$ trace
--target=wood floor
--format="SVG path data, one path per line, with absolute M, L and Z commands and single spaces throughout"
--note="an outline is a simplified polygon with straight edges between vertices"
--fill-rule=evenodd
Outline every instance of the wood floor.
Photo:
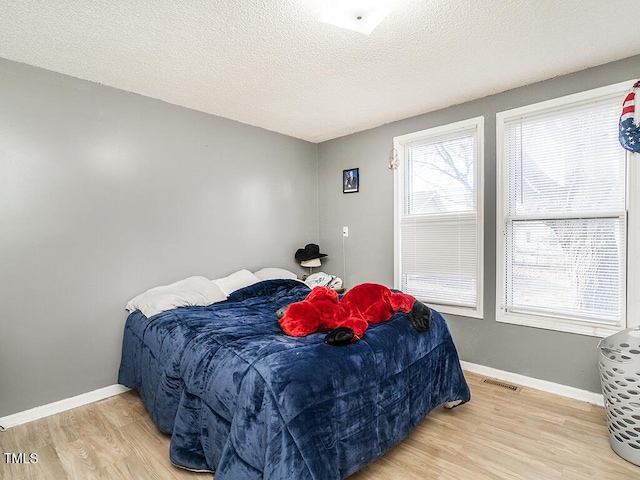
M 604 409 L 524 387 L 515 392 L 481 382 L 485 377 L 466 372 L 472 395 L 472 402 L 450 411 L 438 406 L 407 439 L 378 460 L 353 475 L 349 480 L 457 480 L 520 479 L 625 480 L 640 479 L 640 468 L 619 457 L 609 448 Z M 102 401 L 16 427 L 0 434 L 0 479 L 22 480 L 27 479 L 116 479 L 211 479 L 213 474 L 189 472 L 172 466 L 168 460 L 169 438 L 156 429 L 135 392 L 128 392 Z M 7 463 L 5 453 L 37 454 L 37 463 Z

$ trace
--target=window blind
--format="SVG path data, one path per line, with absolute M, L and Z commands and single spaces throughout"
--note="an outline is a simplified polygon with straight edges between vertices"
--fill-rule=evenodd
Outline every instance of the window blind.
M 475 307 L 477 299 L 477 222 L 476 214 L 460 215 L 455 214 L 440 216 L 408 216 L 403 218 L 401 227 L 402 271 L 402 290 L 422 300 L 435 303 L 468 307 Z
M 403 152 L 403 190 L 400 221 L 401 289 L 421 300 L 440 305 L 446 305 L 476 309 L 478 304 L 479 236 L 477 206 L 478 202 L 477 169 L 477 128 L 475 124 L 463 129 L 436 136 L 426 135 L 404 145 Z
M 506 185 L 505 194 L 505 285 L 503 302 L 507 311 L 553 316 L 605 324 L 620 324 L 625 314 L 626 242 L 626 157 L 616 138 L 620 104 L 618 96 L 598 100 L 505 120 L 504 128 Z

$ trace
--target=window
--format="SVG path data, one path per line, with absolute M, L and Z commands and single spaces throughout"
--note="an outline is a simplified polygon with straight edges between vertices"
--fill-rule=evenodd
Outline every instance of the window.
M 606 336 L 627 326 L 628 250 L 637 241 L 628 236 L 628 169 L 626 152 L 618 142 L 618 120 L 624 94 L 631 84 L 625 83 L 497 114 L 498 224 L 497 310 L 495 319 L 505 322 L 597 336 Z
M 395 283 L 397 288 L 436 307 L 438 311 L 482 318 L 483 231 L 482 224 L 482 183 L 483 117 L 473 119 L 394 138 L 394 143 L 400 162 L 395 178 Z

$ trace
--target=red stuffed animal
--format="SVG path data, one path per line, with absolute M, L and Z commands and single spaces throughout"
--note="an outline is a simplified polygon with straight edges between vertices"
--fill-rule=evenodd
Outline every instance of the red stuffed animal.
M 430 327 L 431 311 L 427 306 L 417 301 L 413 296 L 392 290 L 380 284 L 366 283 L 351 288 L 340 300 L 335 290 L 324 287 L 315 287 L 304 300 L 290 305 L 283 311 L 278 311 L 279 323 L 284 332 L 292 336 L 305 336 L 315 332 L 331 330 L 325 338 L 325 342 L 332 345 L 343 345 L 354 342 L 363 337 L 369 325 L 383 322 L 389 319 L 398 311 L 407 313 L 411 322 L 418 331 L 425 331 Z

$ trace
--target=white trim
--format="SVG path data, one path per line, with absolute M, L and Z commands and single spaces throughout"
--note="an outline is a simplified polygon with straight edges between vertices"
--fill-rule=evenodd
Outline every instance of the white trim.
M 454 139 L 457 133 L 466 131 L 478 125 L 479 124 L 484 125 L 484 115 L 448 124 L 430 128 L 415 132 L 394 137 L 394 146 L 399 146 L 421 139 L 426 136 L 433 137 L 444 135 L 453 137 Z
M 400 209 L 402 208 L 402 200 L 404 193 L 404 183 L 398 170 L 400 170 L 400 166 L 393 171 L 394 186 L 393 184 L 394 199 L 393 210 L 394 216 L 393 223 L 394 241 L 393 245 L 394 253 L 394 288 L 400 291 L 401 287 L 401 241 L 400 225 L 401 219 Z M 393 147 L 398 155 L 400 146 L 399 137 L 395 137 L 393 140 Z
M 460 361 L 463 370 L 532 388 L 600 406 L 604 406 L 603 396 L 600 394 L 522 375 L 464 361 Z M 120 385 L 112 385 L 97 390 L 14 414 L 0 418 L 0 425 L 9 428 L 95 402 L 129 391 L 127 387 Z
M 627 178 L 628 182 L 627 191 L 628 196 L 627 251 L 627 319 L 626 327 L 629 328 L 640 326 L 640 212 L 640 194 L 638 186 L 640 185 L 640 154 L 627 151 L 627 165 L 628 171 Z
M 476 307 L 458 307 L 431 301 L 430 303 L 436 306 L 439 312 L 480 319 L 484 318 L 484 174 L 484 146 L 485 142 L 484 127 L 484 115 L 399 136 L 393 137 L 393 145 L 401 159 L 404 159 L 404 147 L 412 142 L 428 137 L 433 138 L 441 136 L 449 136 L 454 137 L 461 132 L 469 131 L 473 129 L 476 142 L 476 158 L 474 179 L 476 183 L 476 218 L 477 238 Z M 403 160 L 400 167 L 394 171 L 394 288 L 401 289 L 401 265 L 402 257 L 400 235 L 402 201 L 404 194 L 404 184 L 402 180 Z
M 593 89 L 548 100 L 496 113 L 496 124 L 505 122 L 530 113 L 535 112 L 543 114 L 550 110 L 553 110 L 571 104 L 578 104 L 582 102 L 591 102 L 596 97 L 620 95 L 629 91 L 632 85 L 635 80 L 630 80 L 611 85 Z M 620 103 L 621 108 L 623 103 Z
M 497 308 L 496 322 L 519 325 L 547 330 L 558 331 L 600 338 L 604 338 L 620 331 L 626 327 L 619 325 L 608 325 L 603 323 L 587 322 L 558 316 L 538 314 L 531 312 L 526 313 L 512 312 L 507 312 L 501 303 Z
M 634 193 L 637 184 L 631 182 L 640 178 L 637 167 L 631 167 L 630 155 L 627 155 L 627 169 L 628 193 L 626 226 L 627 230 L 627 257 L 625 267 L 626 301 L 623 306 L 622 323 L 617 325 L 552 317 L 548 315 L 538 315 L 533 312 L 528 313 L 508 312 L 503 303 L 505 296 L 505 272 L 508 260 L 506 253 L 507 246 L 505 240 L 506 232 L 505 215 L 506 195 L 504 181 L 507 167 L 505 157 L 504 135 L 506 122 L 534 113 L 542 115 L 570 106 L 589 103 L 596 99 L 611 98 L 624 95 L 630 88 L 635 80 L 631 80 L 548 100 L 496 113 L 496 286 L 495 309 L 497 322 L 520 325 L 602 338 L 618 332 L 622 329 L 640 324 L 637 314 L 640 310 L 640 293 L 635 291 L 640 283 L 640 258 L 633 258 L 640 238 L 632 234 L 632 222 L 640 213 L 635 213 L 639 206 L 640 196 Z M 610 216 L 621 216 L 619 212 Z M 636 226 L 635 235 L 640 232 Z
M 532 388 L 546 392 L 577 400 L 604 407 L 604 398 L 602 394 L 580 389 L 573 387 L 533 378 L 522 375 L 468 362 L 460 361 L 462 369 L 470 372 Z
M 0 424 L 6 428 L 12 427 L 69 410 L 92 403 L 129 391 L 130 389 L 122 385 L 116 384 L 72 397 L 41 406 L 37 407 L 0 418 Z

